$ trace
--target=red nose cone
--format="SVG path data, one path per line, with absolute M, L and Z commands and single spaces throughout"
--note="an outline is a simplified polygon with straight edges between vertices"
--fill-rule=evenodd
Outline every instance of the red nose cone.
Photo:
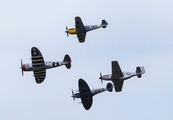
M 22 70 L 25 71 L 26 69 L 25 68 L 25 64 L 22 65 Z

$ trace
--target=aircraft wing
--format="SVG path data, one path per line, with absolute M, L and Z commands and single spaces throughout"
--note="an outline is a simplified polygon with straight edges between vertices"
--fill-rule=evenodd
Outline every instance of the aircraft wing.
M 80 17 L 75 17 L 75 25 L 77 33 L 77 35 L 79 42 L 84 42 L 85 40 L 86 34 L 86 30 L 85 26 L 84 26 L 82 21 Z
M 118 61 L 112 61 L 112 75 L 113 79 L 118 78 L 124 77 L 123 76 L 123 74 L 120 67 L 118 63 Z
M 34 76 L 37 83 L 42 83 L 44 80 L 46 76 L 46 70 L 40 70 L 38 69 L 46 65 L 45 64 L 45 63 L 42 55 L 38 48 L 34 47 L 32 47 L 31 50 L 32 64 L 32 66 L 34 70 L 33 73 L 34 71 Z
M 113 80 L 114 86 L 116 92 L 121 92 L 122 90 L 123 85 L 124 81 L 125 80 Z
M 34 72 L 34 76 L 37 84 L 38 83 L 39 84 L 43 82 L 46 76 L 46 70 L 41 70 L 37 71 L 32 71 Z
M 77 33 L 77 36 L 80 43 L 86 42 L 85 41 L 86 32 L 84 33 Z
M 81 100 L 83 105 L 86 110 L 89 110 L 92 105 L 92 100 L 93 102 L 92 98 L 92 94 L 90 89 L 88 85 L 83 79 L 79 79 L 78 83 L 79 89 Z
M 123 77 L 123 74 L 120 67 L 118 63 L 118 61 L 112 61 L 112 80 L 114 84 L 115 90 L 117 92 L 123 91 L 122 90 L 124 80 L 119 80 L 119 78 Z

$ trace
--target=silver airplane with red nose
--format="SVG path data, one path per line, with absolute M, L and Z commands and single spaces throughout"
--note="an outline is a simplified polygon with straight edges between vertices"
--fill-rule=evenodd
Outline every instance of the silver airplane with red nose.
M 31 57 L 32 63 L 24 64 L 23 63 L 21 59 L 21 61 L 22 77 L 23 75 L 23 71 L 33 71 L 36 82 L 37 83 L 39 84 L 43 82 L 46 76 L 46 69 L 54 68 L 60 66 L 65 65 L 67 69 L 70 69 L 71 67 L 71 61 L 72 63 L 70 56 L 66 54 L 63 60 L 64 61 L 59 61 L 55 62 L 49 61 L 45 62 L 43 57 L 39 49 L 35 47 L 32 47 L 31 50 Z
M 114 83 L 114 87 L 116 92 L 121 92 L 122 90 L 123 85 L 124 81 L 125 80 L 126 80 L 134 76 L 138 76 L 136 77 L 140 78 L 143 76 L 141 75 L 145 73 L 145 71 L 144 67 L 140 66 L 142 67 L 136 67 L 136 72 L 122 72 L 120 67 L 118 63 L 118 61 L 112 61 L 112 74 L 104 75 L 102 76 L 101 72 L 100 75 L 99 80 L 100 78 L 102 83 L 102 80 L 110 81 L 110 80 Z

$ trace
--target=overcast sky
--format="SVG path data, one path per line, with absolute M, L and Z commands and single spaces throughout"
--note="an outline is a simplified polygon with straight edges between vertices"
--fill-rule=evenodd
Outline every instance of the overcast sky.
M 104 1 L 96 0 L 51 0 L 47 1 L 43 0 L 0 0 L 0 64 L 1 69 L 0 84 L 0 120 L 59 120 L 57 119 L 66 120 L 95 120 L 105 119 L 126 120 L 173 120 L 173 78 L 173 62 L 173 1 L 171 0 L 111 0 Z M 104 81 L 102 85 L 99 79 L 99 73 L 106 74 L 111 73 L 111 61 L 117 60 L 121 67 L 122 71 L 134 72 L 137 66 L 144 66 L 146 71 L 141 79 L 134 77 L 124 82 L 123 91 L 118 93 L 114 91 L 110 93 L 106 92 L 94 96 L 92 108 L 87 112 L 82 105 L 77 103 L 81 101 L 80 99 L 73 100 L 71 96 L 71 89 L 78 90 L 78 79 L 83 78 L 89 85 L 91 89 L 105 87 L 108 82 Z M 56 68 L 47 70 L 46 79 L 42 84 L 36 84 L 34 77 L 32 72 L 25 72 L 22 78 L 20 66 L 20 60 L 22 59 L 24 63 L 30 63 L 31 54 L 30 51 L 33 46 L 39 48 L 43 55 L 45 61 L 59 61 L 63 60 L 65 54 L 69 54 L 72 59 L 72 68 L 69 70 L 63 66 Z M 87 33 L 85 43 L 79 43 L 75 34 L 67 36 L 65 32 L 65 26 L 74 27 L 74 20 L 75 16 L 80 16 L 83 21 L 84 25 L 100 24 L 102 19 L 105 19 L 109 24 L 106 29 L 100 29 L 93 31 Z

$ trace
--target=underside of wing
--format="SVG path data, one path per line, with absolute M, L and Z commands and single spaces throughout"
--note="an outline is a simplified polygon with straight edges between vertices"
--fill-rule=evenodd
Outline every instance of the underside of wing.
M 82 21 L 80 17 L 76 16 L 78 17 L 75 17 L 75 25 L 77 33 L 77 36 L 79 40 L 79 42 L 84 42 L 85 40 L 86 33 L 86 29 L 85 26 L 84 26 Z
M 81 100 L 83 105 L 86 110 L 89 110 L 92 105 L 92 100 L 93 102 L 92 97 L 91 91 L 88 85 L 83 79 L 79 79 L 78 83 L 79 89 Z
M 76 34 L 78 35 L 77 36 L 80 43 L 86 42 L 85 41 L 86 31 L 85 33 L 81 32 L 83 33 L 80 32 Z
M 121 92 L 122 90 L 123 85 L 124 81 L 125 80 L 114 80 L 113 83 L 114 83 L 114 87 L 116 92 Z
M 119 78 L 123 77 L 123 74 L 120 67 L 118 63 L 118 61 L 112 61 L 112 79 Z
M 32 47 L 31 50 L 32 64 L 33 68 L 36 67 L 46 66 L 45 65 L 45 63 L 42 55 L 38 48 L 34 47 Z
M 43 82 L 46 76 L 46 70 L 41 70 L 37 71 L 33 71 L 36 82 L 37 83 L 39 84 Z
M 75 25 L 77 32 L 86 32 L 85 26 L 84 26 L 82 21 L 80 17 L 75 17 Z

